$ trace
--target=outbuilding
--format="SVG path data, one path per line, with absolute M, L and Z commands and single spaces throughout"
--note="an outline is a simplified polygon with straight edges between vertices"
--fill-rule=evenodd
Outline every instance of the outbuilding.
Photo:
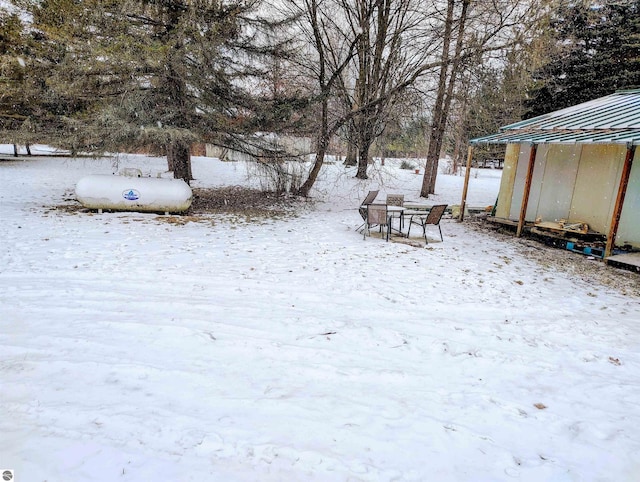
M 461 213 L 463 213 L 474 146 L 481 144 L 506 144 L 504 166 L 499 194 L 492 217 L 495 221 L 514 225 L 518 237 L 525 231 L 544 233 L 567 241 L 568 248 L 592 250 L 607 260 L 629 260 L 640 267 L 640 159 L 636 147 L 640 142 L 640 89 L 622 91 L 597 99 L 503 127 L 500 132 L 471 140 L 469 150 Z

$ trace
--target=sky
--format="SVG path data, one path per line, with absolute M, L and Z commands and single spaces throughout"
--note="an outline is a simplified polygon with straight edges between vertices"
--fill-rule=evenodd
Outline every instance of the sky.
M 264 219 L 215 214 L 185 216 L 84 210 L 75 199 L 75 186 L 82 177 L 135 168 L 152 177 L 165 169 L 164 159 L 135 155 L 122 155 L 101 159 L 38 158 L 0 161 L 0 414 L 0 470 L 12 469 L 18 482 L 148 480 L 303 481 L 634 481 L 640 472 L 640 309 L 637 278 L 620 277 L 620 284 L 601 284 L 596 277 L 582 276 L 562 265 L 551 249 L 530 241 L 495 235 L 449 218 L 442 221 L 443 241 L 430 229 L 428 245 L 361 236 L 357 207 L 369 189 L 380 189 L 379 200 L 395 192 L 417 201 L 422 177 L 390 160 L 372 168 L 370 179 L 363 182 L 338 163 L 325 165 L 309 202 L 287 217 Z M 193 159 L 194 187 L 253 186 L 261 183 L 247 164 L 197 156 Z M 468 205 L 493 205 L 499 188 L 500 170 L 486 169 L 471 173 Z M 440 174 L 431 203 L 459 204 L 463 177 Z M 573 253 L 576 263 L 590 264 L 592 271 L 614 269 Z

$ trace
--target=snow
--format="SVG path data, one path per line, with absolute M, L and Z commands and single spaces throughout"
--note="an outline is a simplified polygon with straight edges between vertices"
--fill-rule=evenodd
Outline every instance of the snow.
M 376 168 L 370 181 L 358 181 L 338 163 L 325 166 L 313 195 L 317 201 L 291 218 L 248 222 L 221 215 L 180 223 L 179 217 L 127 212 L 98 214 L 72 209 L 75 183 L 88 174 L 108 174 L 129 166 L 152 176 L 166 168 L 163 159 L 125 155 L 107 159 L 44 158 L 0 161 L 0 245 L 0 469 L 13 469 L 19 482 L 128 480 L 325 481 L 437 480 L 442 481 L 636 480 L 640 471 L 640 308 L 636 295 L 570 275 L 562 266 L 527 258 L 518 247 L 448 218 L 442 224 L 444 243 L 432 231 L 428 249 L 361 236 L 355 230 L 361 222 L 356 207 L 369 189 L 405 193 L 407 200 L 417 200 L 421 177 L 390 162 Z M 193 160 L 194 187 L 249 184 L 246 165 L 199 157 Z M 481 170 L 471 177 L 468 205 L 493 205 L 498 190 L 500 170 Z M 459 203 L 463 177 L 439 175 L 434 202 Z

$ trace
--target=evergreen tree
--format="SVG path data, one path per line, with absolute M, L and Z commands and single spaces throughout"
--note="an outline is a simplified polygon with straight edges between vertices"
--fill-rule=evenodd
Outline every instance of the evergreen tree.
M 0 78 L 4 88 L 0 97 L 0 130 L 5 138 L 10 139 L 15 143 L 29 144 L 39 142 L 45 142 L 55 146 L 73 150 L 82 143 L 82 130 L 78 129 L 78 120 L 73 118 L 75 114 L 85 112 L 87 105 L 87 96 L 76 96 L 69 89 L 57 88 L 55 83 L 56 73 L 65 58 L 67 45 L 59 35 L 46 35 L 42 29 L 34 28 L 40 18 L 34 17 L 34 23 L 25 24 L 25 11 L 14 7 L 11 12 L 5 10 L 0 13 L 0 55 L 2 59 Z
M 1 10 L 0 15 L 0 132 L 15 132 L 26 118 L 21 92 L 21 88 L 24 81 L 24 58 L 22 48 L 22 22 L 17 14 Z M 17 143 L 18 139 L 17 134 L 9 137 L 12 142 Z
M 191 179 L 190 146 L 197 141 L 206 141 L 232 147 L 258 128 L 269 129 L 268 120 L 281 121 L 288 113 L 281 98 L 255 98 L 250 87 L 265 73 L 266 57 L 285 53 L 284 46 L 269 43 L 269 34 L 276 24 L 256 16 L 260 1 L 178 0 L 17 0 L 32 17 L 30 34 L 41 38 L 38 50 L 31 52 L 31 58 L 41 60 L 56 52 L 59 56 L 51 62 L 39 62 L 40 69 L 56 66 L 39 77 L 47 80 L 41 101 L 49 98 L 58 102 L 57 117 L 72 128 L 74 148 L 93 151 L 144 147 L 167 155 L 170 168 L 178 178 Z M 277 117 L 265 115 L 264 111 L 280 113 Z
M 535 84 L 526 103 L 527 111 L 524 117 L 528 118 L 564 108 L 613 93 L 616 89 L 640 87 L 640 0 L 613 2 L 579 2 L 561 6 L 557 11 L 551 24 L 555 38 L 555 52 L 551 52 L 550 61 L 534 74 Z

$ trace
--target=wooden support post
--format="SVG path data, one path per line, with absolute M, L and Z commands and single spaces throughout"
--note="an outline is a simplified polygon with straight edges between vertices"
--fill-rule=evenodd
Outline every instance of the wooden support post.
M 605 259 L 611 255 L 617 234 L 618 228 L 627 188 L 636 148 L 636 145 L 628 145 L 622 172 L 617 196 L 614 207 L 610 228 L 608 233 L 606 246 L 604 255 Z
M 461 204 L 460 208 L 461 208 L 459 220 L 461 223 L 464 219 L 464 216 L 466 204 L 466 200 L 471 169 L 473 149 L 471 145 L 468 148 L 468 152 L 464 183 Z
M 537 150 L 537 144 L 532 144 L 528 163 L 528 167 L 525 182 L 522 202 L 516 235 L 517 237 L 521 236 L 525 221 L 531 187 L 531 183 L 534 169 Z

